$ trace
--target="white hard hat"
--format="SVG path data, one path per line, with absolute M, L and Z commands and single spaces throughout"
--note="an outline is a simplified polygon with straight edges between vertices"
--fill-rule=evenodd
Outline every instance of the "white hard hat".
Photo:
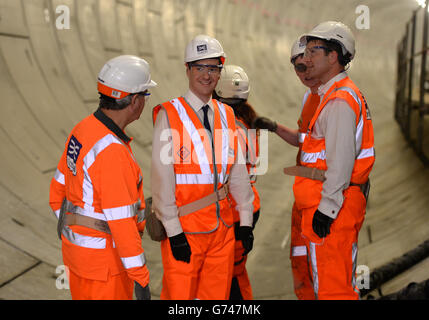
M 243 68 L 235 65 L 225 65 L 221 71 L 221 75 L 215 90 L 217 95 L 222 98 L 238 98 L 247 100 L 250 90 L 249 79 Z
M 299 55 L 304 53 L 306 46 L 306 45 L 300 42 L 300 38 L 298 38 L 293 44 L 291 48 L 291 52 L 290 59 L 291 62 Z
M 130 94 L 144 91 L 157 85 L 154 81 L 151 80 L 149 64 L 144 59 L 131 55 L 121 55 L 110 60 L 103 66 L 98 76 L 98 91 L 103 94 L 112 98 L 121 99 Z
M 350 60 L 352 60 L 355 54 L 355 40 L 353 34 L 349 28 L 344 24 L 340 22 L 332 21 L 327 21 L 319 24 L 311 31 L 307 34 L 302 35 L 299 41 L 305 46 L 307 42 L 307 37 L 314 37 L 327 40 L 332 40 L 336 41 L 340 43 L 342 47 L 343 54 L 344 56 L 347 52 L 351 54 Z
M 216 58 L 220 58 L 223 65 L 226 57 L 226 56 L 221 45 L 218 40 L 209 36 L 205 35 L 198 35 L 190 41 L 186 47 L 185 52 L 184 62 L 190 62 L 205 59 Z

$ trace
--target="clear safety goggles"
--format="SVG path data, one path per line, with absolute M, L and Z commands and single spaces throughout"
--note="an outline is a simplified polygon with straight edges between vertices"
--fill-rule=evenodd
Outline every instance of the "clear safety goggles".
M 313 58 L 315 55 L 318 49 L 330 50 L 325 46 L 314 46 L 310 48 L 307 47 L 304 52 L 304 57 Z
M 297 72 L 302 73 L 306 71 L 307 70 L 307 66 L 303 63 L 297 63 L 299 64 L 295 64 L 294 67 Z
M 145 102 L 148 101 L 151 94 L 148 90 L 144 90 L 146 91 L 136 93 L 136 95 L 140 95 L 144 96 L 145 100 Z
M 216 65 L 201 64 L 193 63 L 195 64 L 190 64 L 191 69 L 193 66 L 197 71 L 200 74 L 202 74 L 206 72 L 207 71 L 209 75 L 213 74 L 214 75 L 219 75 L 221 71 L 223 66 L 222 64 Z

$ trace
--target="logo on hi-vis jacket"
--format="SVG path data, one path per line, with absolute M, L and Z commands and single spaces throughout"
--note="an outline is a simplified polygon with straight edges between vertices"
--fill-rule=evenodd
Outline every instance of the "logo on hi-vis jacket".
M 188 158 L 188 157 L 190 154 L 189 150 L 184 146 L 183 145 L 177 153 L 178 155 L 181 159 L 183 161 Z
M 72 135 L 69 142 L 67 149 L 67 165 L 73 174 L 74 175 L 76 175 L 76 164 L 80 151 L 82 147 L 81 143 Z
M 366 120 L 371 120 L 371 116 L 369 108 L 366 100 L 362 93 L 360 92 L 364 101 L 365 105 L 366 113 Z

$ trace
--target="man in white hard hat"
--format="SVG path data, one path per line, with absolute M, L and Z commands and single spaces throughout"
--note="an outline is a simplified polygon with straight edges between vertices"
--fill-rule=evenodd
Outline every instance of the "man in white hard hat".
M 216 99 L 232 107 L 236 118 L 236 122 L 238 138 L 246 164 L 252 189 L 254 194 L 253 209 L 253 229 L 258 221 L 260 213 L 260 199 L 259 194 L 255 186 L 257 176 L 256 167 L 259 155 L 259 131 L 252 128 L 252 124 L 256 117 L 256 112 L 248 101 L 250 90 L 250 84 L 248 76 L 242 67 L 234 65 L 225 65 L 222 70 L 220 79 L 213 94 Z M 242 243 L 239 239 L 240 218 L 239 213 L 235 208 L 235 199 L 231 197 L 233 204 L 234 221 L 236 242 L 235 243 L 235 250 L 234 269 L 229 300 L 253 300 L 253 295 L 249 277 L 246 268 L 247 255 L 243 255 L 244 249 Z
M 347 75 L 345 68 L 355 56 L 355 39 L 349 28 L 341 22 L 328 21 L 319 24 L 311 31 L 301 37 L 301 43 L 305 45 L 304 60 L 307 67 L 309 76 L 320 80 L 321 84 L 318 90 L 321 102 L 312 118 L 304 135 L 299 167 L 285 168 L 285 173 L 295 175 L 294 193 L 296 206 L 302 213 L 302 233 L 306 240 L 306 246 L 310 259 L 314 292 L 316 299 L 359 299 L 359 292 L 355 281 L 355 271 L 357 260 L 357 249 L 358 233 L 364 220 L 370 172 L 375 160 L 374 141 L 371 117 L 365 99 L 358 88 Z
M 300 164 L 300 157 L 303 139 L 307 130 L 311 119 L 318 106 L 320 101 L 318 93 L 318 88 L 321 84 L 320 80 L 309 76 L 307 68 L 304 62 L 304 57 L 305 45 L 300 42 L 299 38 L 292 44 L 290 61 L 294 68 L 297 76 L 304 85 L 309 88 L 305 93 L 302 103 L 301 113 L 297 123 L 299 129 L 292 129 L 276 122 L 265 117 L 260 117 L 255 120 L 255 127 L 262 129 L 267 129 L 274 132 L 291 145 L 299 148 L 296 161 L 298 167 Z M 291 246 L 290 255 L 294 284 L 294 290 L 298 299 L 303 300 L 314 300 L 314 292 L 309 270 L 308 255 L 305 244 L 305 240 L 301 233 L 301 223 L 302 215 L 295 202 L 292 209 L 291 222 Z
M 109 60 L 103 67 L 98 76 L 98 90 L 100 94 L 100 101 L 98 110 L 84 119 L 74 127 L 67 140 L 66 145 L 50 187 L 50 204 L 59 220 L 58 233 L 62 243 L 63 260 L 69 271 L 69 282 L 72 299 L 132 299 L 134 283 L 136 299 L 150 299 L 149 282 L 149 275 L 139 233 L 144 229 L 144 213 L 143 178 L 141 170 L 132 153 L 130 143 L 132 139 L 123 131 L 127 126 L 139 118 L 150 94 L 149 90 L 157 85 L 151 80 L 149 66 L 145 60 L 136 56 L 124 55 Z
M 253 195 L 245 163 L 237 163 L 239 148 L 236 135 L 235 119 L 233 111 L 229 106 L 212 99 L 212 93 L 218 81 L 226 56 L 220 43 L 215 39 L 206 35 L 198 35 L 188 43 L 185 52 L 186 73 L 189 80 L 189 89 L 183 97 L 176 98 L 155 107 L 153 112 L 154 124 L 152 155 L 152 188 L 153 208 L 166 230 L 167 238 L 161 241 L 161 247 L 164 271 L 161 299 L 228 299 L 230 291 L 234 254 L 234 240 L 233 215 L 228 197 L 229 192 L 235 197 L 240 218 L 240 225 L 238 235 L 245 249 L 243 254 L 247 254 L 253 247 L 252 223 L 253 219 Z

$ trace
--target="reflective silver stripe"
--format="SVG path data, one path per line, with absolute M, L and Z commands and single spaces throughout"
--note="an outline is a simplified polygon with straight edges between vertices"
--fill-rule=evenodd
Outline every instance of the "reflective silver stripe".
M 135 256 L 130 257 L 120 258 L 125 269 L 128 269 L 136 267 L 140 267 L 144 265 L 146 261 L 145 262 L 145 257 L 143 252 L 142 254 Z
M 213 174 L 176 174 L 176 184 L 212 184 L 214 183 Z M 222 173 L 218 175 L 218 181 L 222 182 L 223 184 L 222 180 L 226 182 L 229 176 L 230 175 L 223 175 L 223 173 Z
M 106 247 L 106 240 L 105 238 L 93 237 L 89 236 L 81 235 L 72 231 L 67 225 L 63 229 L 62 233 L 65 238 L 73 244 L 81 247 L 93 249 L 105 249 Z
M 375 155 L 375 150 L 372 146 L 371 148 L 363 149 L 361 150 L 356 159 L 361 159 L 365 158 L 374 157 Z
M 59 219 L 60 211 L 60 209 L 56 210 L 54 212 L 57 218 L 58 219 Z
M 307 254 L 307 249 L 305 245 L 303 246 L 296 246 L 292 247 L 292 256 L 306 256 Z
M 334 90 L 337 91 L 344 91 L 351 95 L 358 105 L 359 107 L 359 119 L 356 132 L 356 137 L 355 135 L 356 141 L 356 154 L 359 154 L 361 149 L 363 130 L 363 126 L 364 122 L 362 112 L 362 105 L 361 101 L 358 96 L 354 90 L 348 87 L 341 87 Z
M 176 184 L 212 184 L 214 183 L 213 174 L 176 174 Z
M 90 176 L 88 172 L 89 169 L 95 161 L 97 155 L 112 143 L 122 144 L 118 138 L 111 134 L 108 134 L 95 143 L 93 147 L 89 151 L 83 159 L 84 165 L 83 164 L 84 178 L 82 187 L 83 189 L 83 197 L 82 199 L 85 204 L 84 207 L 86 211 L 94 211 L 93 205 L 93 187 L 92 182 Z
M 228 125 L 225 107 L 222 103 L 218 102 L 218 108 L 220 112 L 220 116 L 222 128 L 222 171 L 220 177 L 223 178 L 226 174 L 228 165 L 229 149 L 229 136 L 230 132 L 228 129 Z M 227 182 L 224 180 L 219 180 L 220 183 L 224 184 Z
M 353 265 L 352 274 L 352 286 L 355 292 L 359 293 L 359 289 L 356 286 L 356 276 L 357 258 L 358 248 L 357 243 L 353 243 L 352 248 L 352 261 Z
M 315 162 L 319 159 L 322 160 L 326 160 L 326 152 L 324 149 L 319 152 L 312 153 L 308 153 L 303 151 L 301 151 L 301 162 L 310 163 L 317 163 Z
M 360 100 L 358 96 L 354 90 L 349 87 L 340 87 L 335 90 L 336 91 L 345 91 L 351 95 L 359 106 L 360 110 L 359 111 L 360 115 L 362 112 L 362 105 Z
M 108 221 L 118 220 L 133 217 L 136 213 L 136 204 L 128 205 L 114 208 L 104 209 L 103 210 L 104 213 Z
M 356 154 L 359 154 L 361 150 L 363 133 L 363 128 L 364 122 L 362 114 L 360 114 L 360 118 L 356 129 L 356 136 L 355 134 L 356 142 Z
M 85 209 L 78 206 L 73 205 L 73 203 L 68 200 L 66 200 L 67 202 L 66 212 L 74 213 L 86 216 L 105 221 L 107 221 L 105 214 L 97 212 L 94 211 L 93 207 L 91 207 L 91 210 Z
M 316 252 L 316 244 L 312 242 L 310 242 L 310 258 L 312 269 L 313 283 L 313 287 L 316 299 L 318 299 L 319 282 L 318 275 L 317 263 Z
M 305 139 L 306 135 L 306 133 L 304 133 L 298 132 L 298 139 L 299 143 L 303 143 Z
M 178 99 L 174 99 L 170 101 L 173 105 L 178 113 L 179 117 L 190 136 L 195 149 L 198 160 L 199 165 L 203 174 L 211 174 L 211 171 L 208 159 L 205 151 L 204 146 L 201 140 L 201 136 L 187 113 L 185 108 Z
M 54 176 L 54 179 L 59 183 L 63 185 L 65 185 L 65 178 L 63 172 L 62 174 L 57 168 Z

